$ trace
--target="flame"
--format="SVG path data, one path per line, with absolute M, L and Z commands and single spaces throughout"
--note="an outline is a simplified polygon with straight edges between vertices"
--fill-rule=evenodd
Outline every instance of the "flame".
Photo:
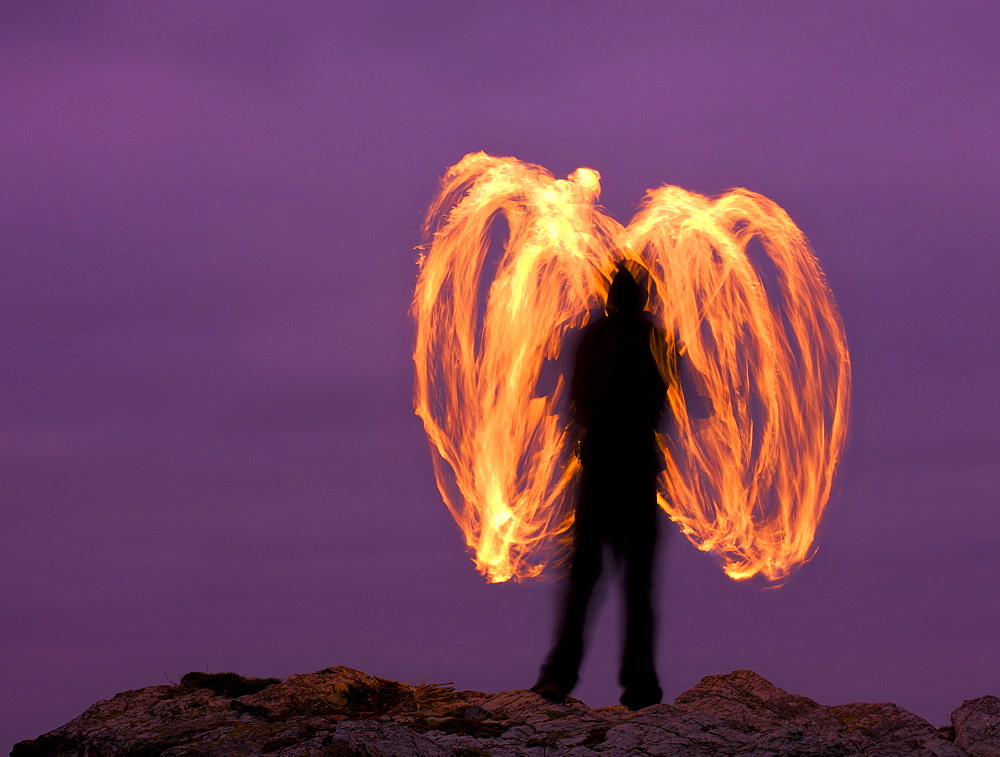
M 649 272 L 650 308 L 664 328 L 665 343 L 652 345 L 667 380 L 672 428 L 660 438 L 666 462 L 659 488 L 659 504 L 699 549 L 718 553 L 728 576 L 743 580 L 759 573 L 776 582 L 811 556 L 814 534 L 827 502 L 847 427 L 850 367 L 844 331 L 829 290 L 804 236 L 781 207 L 759 194 L 738 188 L 714 199 L 666 185 L 650 192 L 627 228 L 602 213 L 598 204 L 600 175 L 582 167 L 560 181 L 542 167 L 479 152 L 468 155 L 446 173 L 425 225 L 431 241 L 421 260 L 412 311 L 417 324 L 415 406 L 431 442 L 438 488 L 474 556 L 477 569 L 492 583 L 540 575 L 572 525 L 572 492 L 578 469 L 561 376 L 550 390 L 542 390 L 543 365 L 559 356 L 568 333 L 585 325 L 602 307 L 616 262 L 623 257 Z M 483 305 L 479 294 L 494 222 L 502 216 L 509 234 Z M 758 245 L 764 252 L 756 267 L 751 261 Z

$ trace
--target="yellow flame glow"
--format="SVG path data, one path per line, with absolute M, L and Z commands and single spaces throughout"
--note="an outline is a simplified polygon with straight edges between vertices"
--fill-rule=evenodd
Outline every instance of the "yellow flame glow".
M 660 505 L 699 549 L 719 553 L 728 576 L 743 580 L 759 573 L 776 582 L 809 557 L 846 435 L 851 368 L 843 328 L 824 278 L 803 234 L 779 206 L 760 195 L 740 188 L 712 199 L 668 185 L 651 191 L 627 228 L 600 212 L 598 172 L 583 167 L 561 181 L 539 166 L 476 152 L 448 170 L 426 220 L 430 244 L 421 261 L 412 309 L 417 322 L 415 408 L 431 441 L 438 487 L 483 575 L 495 582 L 540 575 L 556 544 L 572 525 L 571 495 L 578 470 L 561 377 L 552 390 L 538 394 L 543 364 L 558 357 L 568 333 L 583 326 L 603 304 L 616 262 L 623 256 L 648 270 L 652 295 L 649 306 L 668 338 L 681 346 L 683 382 L 668 374 L 673 430 L 660 438 L 667 465 L 660 482 Z M 493 222 L 502 215 L 509 235 L 483 306 L 479 293 Z M 673 371 L 666 344 L 655 346 L 665 373 Z M 692 397 L 708 398 L 709 415 L 690 407 Z M 765 253 L 756 267 L 750 262 L 755 244 Z

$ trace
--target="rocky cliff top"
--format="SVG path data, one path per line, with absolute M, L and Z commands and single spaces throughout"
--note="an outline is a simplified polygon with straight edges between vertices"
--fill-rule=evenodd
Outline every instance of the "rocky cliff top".
M 175 686 L 151 686 L 99 702 L 68 724 L 14 747 L 12 757 L 51 755 L 100 757 L 113 756 L 146 757 L 151 755 L 217 757 L 328 755 L 332 757 L 496 756 L 679 755 L 690 757 L 729 755 L 777 756 L 912 755 L 947 757 L 1000 755 L 1000 697 L 986 696 L 964 702 L 952 715 L 952 724 L 942 729 L 891 703 L 826 706 L 786 692 L 749 670 L 707 677 L 674 701 L 631 712 L 620 706 L 593 709 L 573 698 L 558 706 L 527 690 L 488 694 L 436 685 L 412 686 L 339 666 L 282 680 L 245 678 L 233 673 L 189 673 Z

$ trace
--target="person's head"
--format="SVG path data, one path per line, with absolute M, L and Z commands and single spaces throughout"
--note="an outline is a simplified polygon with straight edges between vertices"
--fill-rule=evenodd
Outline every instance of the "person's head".
M 608 315 L 636 315 L 642 312 L 647 300 L 647 294 L 626 267 L 624 262 L 620 262 L 609 289 L 606 307 Z

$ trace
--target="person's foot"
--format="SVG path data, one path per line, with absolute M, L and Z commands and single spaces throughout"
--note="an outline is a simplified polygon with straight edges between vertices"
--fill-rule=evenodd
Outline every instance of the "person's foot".
M 658 686 L 642 689 L 626 690 L 620 699 L 621 703 L 627 707 L 629 711 L 636 711 L 655 704 L 659 704 L 662 700 L 662 689 Z
M 555 682 L 543 680 L 534 685 L 530 690 L 537 693 L 544 698 L 553 703 L 561 704 L 565 702 L 567 696 L 567 692 Z

